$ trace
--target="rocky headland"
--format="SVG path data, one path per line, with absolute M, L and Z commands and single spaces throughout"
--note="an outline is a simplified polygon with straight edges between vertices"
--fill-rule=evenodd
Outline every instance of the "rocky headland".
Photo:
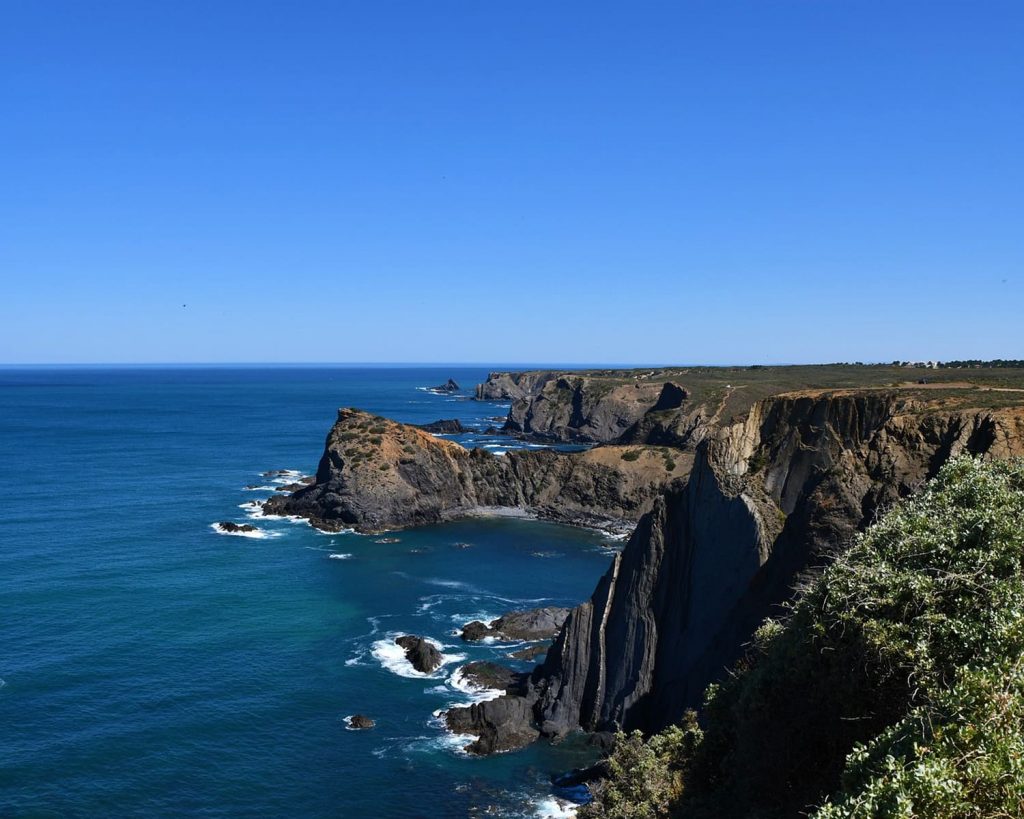
M 505 697 L 459 710 L 448 722 L 479 738 L 473 751 L 503 750 L 538 736 L 559 737 L 573 730 L 639 729 L 650 732 L 680 720 L 686 708 L 697 705 L 707 683 L 718 678 L 738 656 L 759 622 L 791 594 L 802 573 L 824 564 L 887 505 L 913 492 L 951 457 L 966 452 L 985 458 L 1003 458 L 1024 452 L 1024 411 L 1019 407 L 959 408 L 892 390 L 808 392 L 783 395 L 757 402 L 744 418 L 718 428 L 699 445 L 689 481 L 664 492 L 641 520 L 623 552 L 616 556 L 589 601 L 572 610 L 544 663 L 534 671 L 525 695 Z
M 481 449 L 470 450 L 410 425 L 402 424 L 355 409 L 342 409 L 328 436 L 313 484 L 289 494 L 272 497 L 264 507 L 265 513 L 306 516 L 317 527 L 331 532 L 351 527 L 362 532 L 376 532 L 458 518 L 490 509 L 516 509 L 550 519 L 605 528 L 630 526 L 650 508 L 659 492 L 686 477 L 691 460 L 660 448 L 607 446 L 571 454 L 552 451 L 511 451 L 499 457 Z
M 447 520 L 488 510 L 514 509 L 569 523 L 604 526 L 614 522 L 634 530 L 589 599 L 558 620 L 544 662 L 498 698 L 447 712 L 450 729 L 479 737 L 469 749 L 481 754 L 519 747 L 540 737 L 559 737 L 578 729 L 601 732 L 623 728 L 653 732 L 678 721 L 739 656 L 759 623 L 891 504 L 915 491 L 953 456 L 966 453 L 993 460 L 1024 453 L 1024 377 L 1008 381 L 1005 373 L 942 374 L 923 386 L 902 368 L 829 366 L 782 368 L 675 368 L 671 370 L 495 373 L 475 391 L 477 399 L 512 401 L 505 431 L 549 441 L 596 443 L 582 452 L 512 450 L 501 456 L 465 448 L 416 428 L 353 409 L 340 409 L 312 485 L 267 501 L 267 513 L 301 515 L 323 530 L 350 528 L 370 532 Z M 500 621 L 468 624 L 465 639 L 511 636 Z

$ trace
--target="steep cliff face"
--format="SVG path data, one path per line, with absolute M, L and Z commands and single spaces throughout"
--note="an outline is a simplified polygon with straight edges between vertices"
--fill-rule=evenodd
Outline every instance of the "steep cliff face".
M 486 382 L 477 386 L 476 397 L 482 400 L 512 400 L 503 431 L 547 441 L 667 446 L 692 450 L 703 438 L 716 420 L 704 405 L 691 405 L 689 390 L 674 381 L 656 378 L 656 374 L 618 371 L 599 371 L 579 373 L 538 371 L 514 373 L 491 373 Z
M 905 399 L 893 392 L 789 394 L 757 403 L 744 420 L 721 428 L 700 445 L 687 486 L 668 491 L 641 520 L 622 554 L 616 558 L 589 601 L 573 610 L 526 695 L 536 729 L 547 736 L 559 735 L 573 729 L 638 728 L 652 732 L 678 720 L 686 708 L 697 704 L 707 683 L 720 676 L 774 605 L 788 598 L 801 572 L 822 564 L 891 501 L 914 490 L 952 456 L 967 451 L 990 459 L 1024 453 L 1024 413 L 1017 409 L 948 411 L 940 405 Z
M 619 382 L 603 378 L 563 375 L 543 382 L 538 390 L 513 402 L 504 429 L 509 432 L 525 434 L 546 440 L 604 443 L 617 439 L 660 402 L 665 410 L 676 409 L 687 395 L 681 387 L 654 382 Z
M 342 409 L 328 436 L 314 484 L 289 496 L 271 498 L 264 509 L 269 513 L 301 515 L 327 531 L 350 527 L 363 531 L 377 531 L 440 521 L 474 513 L 482 507 L 516 507 L 553 519 L 590 525 L 606 525 L 639 519 L 662 489 L 685 478 L 691 462 L 687 457 L 672 457 L 659 449 L 644 447 L 602 447 L 578 453 L 513 451 L 499 457 L 480 449 L 469 450 L 416 428 L 353 409 Z
M 528 398 L 540 392 L 544 384 L 548 381 L 558 377 L 558 373 L 546 371 L 531 371 L 527 372 L 490 372 L 487 379 L 484 383 L 476 385 L 475 396 L 477 400 L 518 400 Z

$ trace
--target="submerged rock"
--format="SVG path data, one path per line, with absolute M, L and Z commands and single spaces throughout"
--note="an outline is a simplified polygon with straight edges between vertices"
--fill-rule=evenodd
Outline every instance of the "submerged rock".
M 405 635 L 395 639 L 395 643 L 405 650 L 406 657 L 415 669 L 422 673 L 431 673 L 441 666 L 443 658 L 441 652 L 430 642 L 422 637 L 411 635 Z

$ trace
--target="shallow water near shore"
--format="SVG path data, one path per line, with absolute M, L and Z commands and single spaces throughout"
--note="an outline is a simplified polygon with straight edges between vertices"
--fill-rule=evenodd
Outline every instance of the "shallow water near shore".
M 454 672 L 468 660 L 504 660 L 518 646 L 464 644 L 454 633 L 462 623 L 521 607 L 574 604 L 588 597 L 618 543 L 597 533 L 533 520 L 483 517 L 379 536 L 319 533 L 301 521 L 251 519 L 245 503 L 270 496 L 263 470 L 290 469 L 312 473 L 338 406 L 357 406 L 410 423 L 457 417 L 475 431 L 461 440 L 499 450 L 515 442 L 482 434 L 507 405 L 468 401 L 423 390 L 452 376 L 467 388 L 487 377 L 485 369 L 194 368 L 0 370 L 0 451 L 9 479 L 0 552 L 0 726 L 0 815 L 64 816 L 201 814 L 205 816 L 535 816 L 552 792 L 549 775 L 588 761 L 592 752 L 572 742 L 483 759 L 466 756 L 433 715 L 436 710 L 477 697 Z M 420 634 L 441 643 L 447 662 L 435 675 L 417 675 L 387 645 L 398 633 Z M 264 538 L 221 535 L 210 526 L 219 521 L 257 524 Z M 371 731 L 349 731 L 345 718 L 359 712 L 377 721 Z

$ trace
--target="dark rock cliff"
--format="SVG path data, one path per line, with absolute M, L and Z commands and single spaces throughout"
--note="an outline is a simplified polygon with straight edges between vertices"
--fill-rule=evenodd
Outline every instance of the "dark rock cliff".
M 476 397 L 482 400 L 512 400 L 503 431 L 549 441 L 592 443 L 610 443 L 631 432 L 625 443 L 678 446 L 679 442 L 693 437 L 680 431 L 681 424 L 675 420 L 689 395 L 686 389 L 673 382 L 643 379 L 623 373 L 584 373 L 539 371 L 518 373 L 491 373 L 486 382 L 477 386 Z M 653 415 L 642 429 L 653 428 L 658 421 L 672 429 L 676 435 L 662 434 L 657 437 L 642 434 L 640 424 L 647 415 Z
M 698 704 L 706 684 L 719 677 L 736 658 L 758 623 L 779 603 L 789 598 L 800 573 L 821 565 L 890 502 L 913 491 L 951 457 L 965 451 L 991 458 L 1024 453 L 1024 417 L 1019 410 L 948 411 L 936 404 L 925 404 L 877 392 L 785 395 L 759 402 L 744 420 L 719 429 L 700 445 L 687 486 L 667 491 L 642 518 L 622 554 L 616 557 L 589 601 L 573 610 L 543 665 L 535 671 L 524 700 L 533 730 L 552 737 L 580 727 L 593 731 L 616 727 L 653 731 L 679 719 L 686 708 Z M 503 747 L 530 732 L 514 728 L 509 717 L 523 710 L 500 699 L 452 720 L 481 738 L 475 750 Z M 500 710 L 502 719 L 491 719 L 489 709 Z

